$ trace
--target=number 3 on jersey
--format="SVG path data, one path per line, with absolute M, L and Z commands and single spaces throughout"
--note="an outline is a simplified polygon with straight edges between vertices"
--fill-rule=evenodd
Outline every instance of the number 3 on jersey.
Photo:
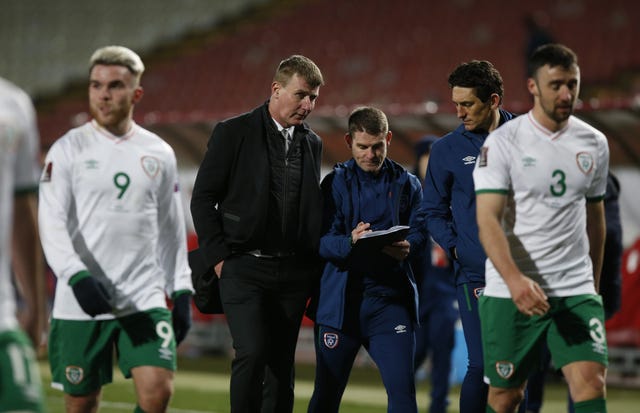
M 553 171 L 552 176 L 555 182 L 554 184 L 550 185 L 550 191 L 553 196 L 559 197 L 565 194 L 566 190 L 566 174 L 561 170 L 557 169 Z

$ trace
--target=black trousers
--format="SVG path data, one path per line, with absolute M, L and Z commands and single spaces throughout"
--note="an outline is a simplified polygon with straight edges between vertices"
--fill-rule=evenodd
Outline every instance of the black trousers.
M 221 299 L 233 341 L 235 356 L 233 360 L 230 385 L 231 413 L 282 413 L 291 412 L 293 408 L 294 390 L 293 371 L 295 352 L 299 330 L 306 304 L 314 271 L 295 257 L 283 258 L 259 258 L 244 253 L 226 258 L 220 280 Z M 268 398 L 263 407 L 263 391 Z M 264 390 L 265 372 L 267 384 Z

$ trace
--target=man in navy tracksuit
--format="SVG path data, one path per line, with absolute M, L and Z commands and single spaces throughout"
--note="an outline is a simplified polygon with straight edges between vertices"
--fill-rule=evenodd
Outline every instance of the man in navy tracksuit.
M 409 257 L 424 247 L 424 218 L 421 206 L 422 192 L 419 180 L 394 161 L 386 158 L 387 149 L 392 137 L 385 115 L 379 109 L 364 107 L 355 110 L 349 117 L 349 130 L 345 138 L 354 158 L 345 163 L 336 165 L 333 170 L 322 182 L 324 197 L 324 228 L 320 243 L 320 255 L 327 261 L 320 283 L 319 292 L 316 298 L 315 333 L 317 367 L 314 392 L 307 410 L 311 413 L 326 413 L 337 412 L 355 358 L 362 344 L 378 367 L 388 395 L 388 412 L 416 413 L 417 409 L 414 380 L 414 326 L 417 319 L 417 289 L 409 261 Z M 372 230 L 383 230 L 395 225 L 407 225 L 411 227 L 405 239 L 386 246 L 379 251 L 362 256 L 357 255 L 358 243 L 362 235 Z
M 485 283 L 485 264 L 486 256 L 479 240 L 476 218 L 476 204 L 472 174 L 476 158 L 485 139 L 489 133 L 508 120 L 512 119 L 515 115 L 501 109 L 503 93 L 502 77 L 489 61 L 472 61 L 459 65 L 450 75 L 448 80 L 458 117 L 463 123 L 456 129 L 443 137 L 433 144 L 424 185 L 424 205 L 429 233 L 438 244 L 443 247 L 454 264 L 459 310 L 469 357 L 467 371 L 461 388 L 460 413 L 485 412 L 488 388 L 483 379 L 483 358 L 480 331 L 480 322 L 477 310 L 477 299 L 482 293 Z

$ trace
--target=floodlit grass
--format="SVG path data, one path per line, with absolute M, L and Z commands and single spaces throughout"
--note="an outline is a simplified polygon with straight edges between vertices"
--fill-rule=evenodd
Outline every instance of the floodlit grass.
M 208 357 L 195 359 L 179 359 L 179 370 L 176 374 L 175 386 L 176 390 L 171 403 L 170 413 L 225 413 L 229 411 L 228 385 L 229 381 L 230 361 L 223 357 Z M 354 369 L 342 402 L 341 413 L 386 413 L 386 395 L 377 371 L 368 367 Z M 124 379 L 119 371 L 114 371 L 114 383 L 104 387 L 100 413 L 132 412 L 135 405 L 135 398 L 132 381 Z M 636 411 L 640 400 L 640 392 L 636 389 L 610 388 L 608 392 L 608 413 L 626 413 Z M 296 390 L 295 413 L 305 413 L 312 390 L 314 369 L 312 365 L 300 364 L 296 368 Z M 543 413 L 566 413 L 566 388 L 564 383 L 554 379 L 547 383 Z M 50 388 L 50 377 L 47 362 L 41 363 L 49 413 L 64 413 L 63 393 Z M 418 400 L 420 412 L 426 412 L 428 399 L 428 385 L 422 381 L 418 387 Z M 458 412 L 459 387 L 454 387 L 451 392 L 451 403 L 449 413 Z

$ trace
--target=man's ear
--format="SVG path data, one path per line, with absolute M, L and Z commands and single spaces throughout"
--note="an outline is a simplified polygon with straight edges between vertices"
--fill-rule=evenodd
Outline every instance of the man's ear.
M 500 96 L 496 93 L 494 93 L 490 95 L 491 109 L 495 110 L 496 109 L 500 106 L 501 100 Z
M 346 143 L 349 148 L 351 149 L 352 145 L 352 138 L 349 133 L 346 133 L 344 137 Z
M 142 87 L 140 86 L 138 86 L 134 91 L 133 97 L 132 99 L 132 103 L 137 104 L 142 98 L 144 94 L 144 91 Z
M 538 96 L 539 94 L 538 86 L 534 78 L 531 77 L 527 79 L 527 86 L 529 93 L 533 96 Z
M 271 88 L 272 92 L 272 97 L 279 97 L 280 90 L 282 87 L 282 86 L 279 82 L 275 81 L 272 84 Z

